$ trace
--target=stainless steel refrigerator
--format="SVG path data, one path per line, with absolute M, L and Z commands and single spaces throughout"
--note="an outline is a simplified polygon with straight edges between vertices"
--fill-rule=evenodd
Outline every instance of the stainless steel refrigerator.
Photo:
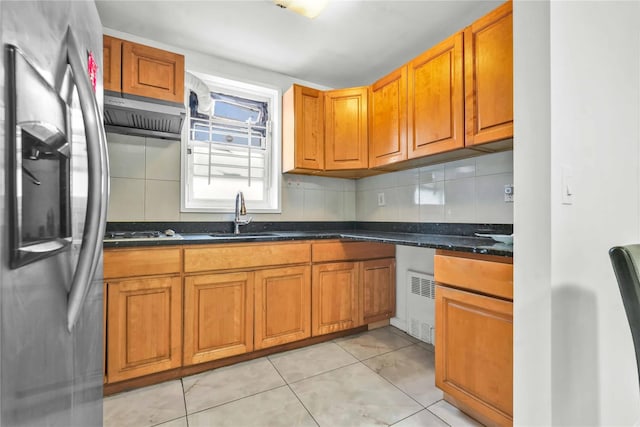
M 0 6 L 0 94 L 0 212 L 2 216 L 0 235 L 0 426 L 90 426 L 102 424 L 103 334 L 102 237 L 104 233 L 108 193 L 108 165 L 102 115 L 102 27 L 93 1 L 1 1 Z

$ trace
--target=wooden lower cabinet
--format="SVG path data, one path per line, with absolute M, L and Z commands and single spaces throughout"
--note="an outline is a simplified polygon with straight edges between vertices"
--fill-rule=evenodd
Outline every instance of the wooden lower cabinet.
M 387 258 L 354 262 L 341 262 L 313 265 L 312 294 L 312 335 L 316 336 L 356 327 L 361 325 L 391 318 L 395 313 L 395 258 Z
M 512 362 L 513 334 L 513 303 L 499 299 L 450 288 L 437 286 L 436 291 L 436 385 L 462 403 L 473 408 L 497 425 L 512 425 L 513 388 Z
M 436 385 L 445 392 L 445 399 L 486 425 L 511 426 L 513 422 L 513 323 L 512 258 L 468 254 L 458 255 L 437 250 L 434 269 L 436 284 L 435 302 L 436 310 L 436 331 L 435 364 Z
M 313 265 L 312 294 L 312 335 L 316 336 L 352 328 L 360 325 L 360 320 L 358 299 L 359 291 L 359 271 L 357 262 L 342 262 L 317 265 Z
M 165 277 L 141 278 L 108 281 L 108 311 L 107 340 L 108 344 L 107 361 L 107 382 L 115 382 L 179 367 L 182 363 L 182 291 L 181 278 L 177 276 Z
M 138 249 L 130 248 L 109 249 L 104 251 L 105 305 L 105 384 L 113 390 L 135 384 L 148 384 L 159 378 L 167 378 L 224 362 L 219 360 L 254 352 L 321 335 L 348 330 L 393 316 L 395 309 L 395 246 L 380 243 L 328 241 L 316 242 L 251 243 Z
M 360 263 L 360 274 L 362 290 L 360 293 L 362 299 L 361 303 L 362 311 L 362 323 L 365 324 L 392 318 L 395 314 L 395 259 L 391 258 L 389 259 L 383 259 L 364 261 Z
M 253 273 L 246 272 L 224 273 L 191 276 L 186 276 L 184 280 L 185 301 L 184 306 L 184 365 L 196 364 L 253 351 L 253 331 L 254 295 Z
M 255 323 L 254 344 L 256 350 L 279 345 L 311 337 L 311 269 L 309 265 L 297 266 L 259 270 L 255 272 Z

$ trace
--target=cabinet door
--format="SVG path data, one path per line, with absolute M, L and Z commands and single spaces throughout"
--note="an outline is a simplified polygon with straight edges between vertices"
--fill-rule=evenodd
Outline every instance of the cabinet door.
M 465 102 L 466 130 L 465 145 L 476 145 L 513 137 L 513 48 L 512 25 L 512 3 L 509 1 L 473 24 L 464 31 Z
M 104 90 L 117 92 L 121 92 L 122 88 L 121 83 L 122 46 L 122 40 L 105 35 L 103 37 L 103 80 Z
M 362 323 L 366 324 L 391 318 L 395 313 L 395 259 L 380 259 L 361 262 L 361 270 L 360 277 L 362 289 L 361 295 L 362 319 Z
M 317 336 L 359 326 L 358 269 L 358 264 L 353 262 L 313 265 L 312 293 L 312 335 Z
M 298 170 L 324 170 L 324 95 L 322 91 L 297 85 L 293 85 L 283 96 L 283 172 Z
M 477 412 L 487 423 L 499 425 L 511 425 L 513 413 L 512 395 L 513 385 L 513 303 L 503 300 L 436 285 L 436 340 L 435 353 L 436 385 L 459 402 Z
M 311 275 L 309 266 L 295 266 L 255 271 L 255 349 L 257 350 L 307 338 L 311 335 L 310 321 L 311 316 L 310 301 Z
M 368 88 L 364 87 L 325 91 L 325 170 L 343 170 L 368 168 Z
M 408 158 L 415 158 L 464 147 L 464 104 L 463 41 L 462 33 L 457 33 L 422 54 L 410 62 L 408 66 Z
M 184 332 L 184 365 L 195 364 L 253 351 L 253 318 L 254 306 L 252 273 L 240 272 L 239 273 L 215 274 L 185 277 Z
M 370 112 L 369 153 L 369 166 L 375 168 L 407 159 L 407 67 L 404 66 L 381 79 L 371 86 L 369 114 Z
M 182 55 L 130 42 L 124 41 L 122 45 L 122 92 L 126 93 L 180 103 L 184 103 L 184 56 Z
M 112 281 L 108 281 L 107 341 L 108 345 L 107 364 L 107 372 L 108 382 L 111 383 L 166 370 L 181 367 L 182 343 L 182 297 L 180 277 L 157 277 Z

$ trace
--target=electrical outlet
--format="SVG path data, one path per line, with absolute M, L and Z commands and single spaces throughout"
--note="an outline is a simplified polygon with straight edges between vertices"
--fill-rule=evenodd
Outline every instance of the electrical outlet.
M 287 176 L 286 179 L 286 186 L 290 188 L 300 188 L 301 184 L 300 177 L 296 176 Z
M 514 201 L 513 196 L 514 198 L 514 188 L 513 184 L 509 184 L 504 186 L 504 201 L 507 202 L 512 202 Z
M 378 193 L 377 198 L 378 196 L 378 206 L 384 206 L 386 205 L 385 198 L 385 194 L 383 193 Z

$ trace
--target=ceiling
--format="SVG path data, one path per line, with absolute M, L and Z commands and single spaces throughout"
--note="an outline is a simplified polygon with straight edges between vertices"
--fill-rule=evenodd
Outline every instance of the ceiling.
M 496 7 L 504 1 L 423 0 L 403 1 L 351 0 L 331 0 L 322 14 L 313 20 L 277 6 L 270 0 L 200 1 L 176 0 L 146 0 L 142 1 L 114 0 L 97 0 L 96 4 L 104 27 L 178 47 L 246 64 L 333 88 L 368 85 Z

